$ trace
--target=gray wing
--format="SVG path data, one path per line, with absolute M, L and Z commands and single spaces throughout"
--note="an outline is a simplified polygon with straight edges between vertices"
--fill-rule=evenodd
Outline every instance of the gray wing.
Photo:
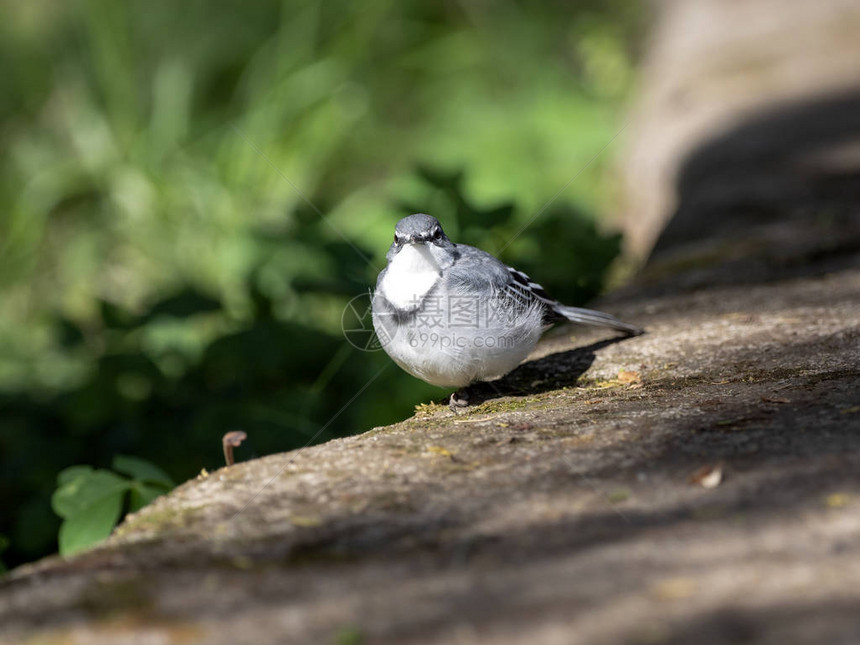
M 540 304 L 542 311 L 546 306 L 537 302 L 533 295 L 518 288 L 508 267 L 488 253 L 472 246 L 457 244 L 456 249 L 458 257 L 451 267 L 447 269 L 446 274 L 449 288 L 456 293 L 468 293 L 490 298 L 499 298 L 510 299 L 510 305 L 519 308 L 527 309 Z
M 549 296 L 541 285 L 531 280 L 525 273 L 511 267 L 507 267 L 513 282 L 513 288 L 529 297 L 539 300 L 547 308 L 547 318 L 550 323 L 565 320 L 576 323 L 609 328 L 631 335 L 637 335 L 644 333 L 642 329 L 624 322 L 608 314 L 594 310 L 564 305 Z
M 643 330 L 635 326 L 623 322 L 608 314 L 593 310 L 563 305 L 549 295 L 541 285 L 533 281 L 523 272 L 505 265 L 490 254 L 469 245 L 457 245 L 460 257 L 449 270 L 450 279 L 463 288 L 472 291 L 496 293 L 509 298 L 519 306 L 526 308 L 539 304 L 544 312 L 544 319 L 547 324 L 564 321 L 610 328 L 631 335 L 641 334 Z

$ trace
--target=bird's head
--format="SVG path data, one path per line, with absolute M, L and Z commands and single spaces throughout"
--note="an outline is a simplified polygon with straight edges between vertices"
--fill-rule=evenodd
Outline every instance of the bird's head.
M 400 220 L 395 227 L 394 244 L 401 246 L 409 244 L 433 244 L 437 246 L 443 246 L 450 241 L 445 234 L 438 220 L 430 215 L 420 213 L 408 216 Z
M 454 254 L 456 245 L 450 241 L 436 218 L 426 214 L 413 214 L 400 220 L 395 227 L 394 239 L 387 255 L 389 261 L 404 249 L 412 247 L 416 250 L 423 249 L 423 253 L 428 253 L 440 262 Z

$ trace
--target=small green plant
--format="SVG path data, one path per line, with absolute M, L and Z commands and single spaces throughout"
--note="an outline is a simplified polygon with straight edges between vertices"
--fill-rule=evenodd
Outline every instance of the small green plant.
M 79 552 L 108 537 L 125 510 L 135 512 L 174 487 L 174 483 L 164 471 L 147 461 L 133 457 L 117 455 L 112 462 L 113 470 L 97 469 L 84 465 L 71 466 L 59 473 L 57 480 L 58 486 L 51 499 L 53 511 L 63 519 L 58 538 L 60 555 L 67 556 Z

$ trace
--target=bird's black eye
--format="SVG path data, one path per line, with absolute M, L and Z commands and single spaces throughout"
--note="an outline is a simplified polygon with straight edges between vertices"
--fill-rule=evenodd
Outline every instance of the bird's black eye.
M 442 232 L 440 228 L 435 228 L 432 233 L 432 239 L 437 240 L 441 238 Z
M 395 234 L 394 237 L 394 243 L 398 243 L 399 241 L 397 234 Z

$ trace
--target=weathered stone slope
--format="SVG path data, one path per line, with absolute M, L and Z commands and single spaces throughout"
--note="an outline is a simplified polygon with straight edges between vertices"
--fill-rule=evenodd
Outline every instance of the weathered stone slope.
M 787 217 L 732 235 L 672 247 L 632 286 L 603 304 L 613 312 L 649 328 L 643 337 L 616 341 L 570 329 L 548 340 L 537 357 L 500 383 L 477 392 L 486 402 L 458 417 L 439 404 L 428 407 L 402 423 L 307 449 L 235 465 L 186 484 L 128 520 L 105 545 L 68 561 L 51 560 L 20 570 L 0 583 L 0 642 L 408 643 L 735 642 L 856 642 L 860 637 L 860 475 L 860 227 L 855 216 Z M 723 480 L 712 489 L 690 479 L 700 468 L 720 467 Z

